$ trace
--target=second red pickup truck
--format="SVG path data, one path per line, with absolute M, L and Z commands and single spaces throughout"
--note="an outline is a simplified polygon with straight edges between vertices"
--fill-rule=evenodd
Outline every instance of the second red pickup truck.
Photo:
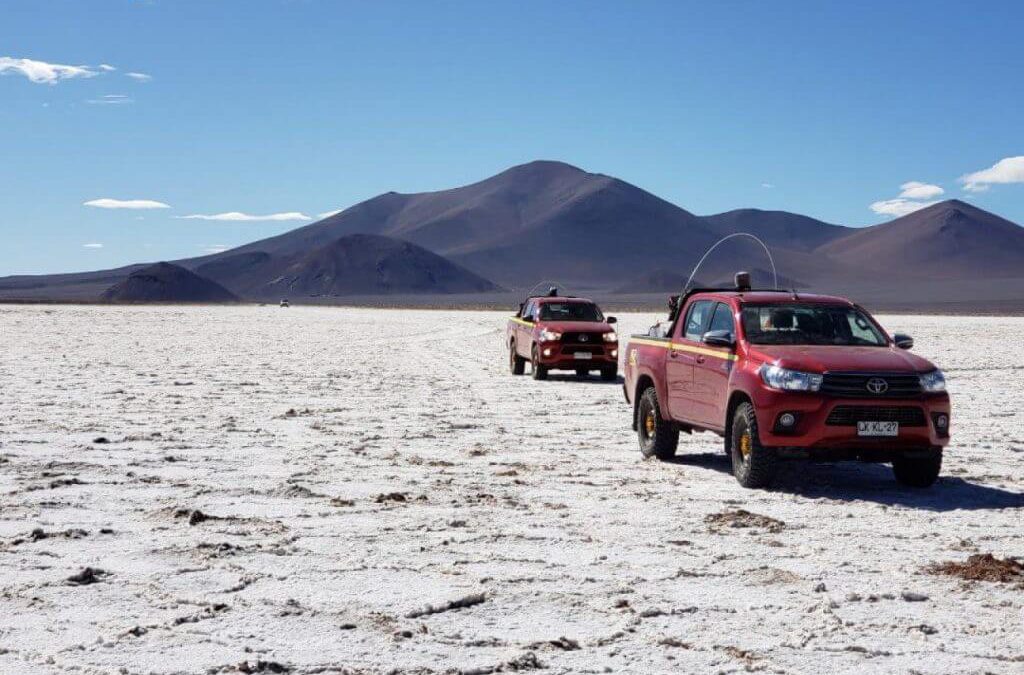
M 524 374 L 526 361 L 530 361 L 533 379 L 546 379 L 550 370 L 569 370 L 584 378 L 592 370 L 598 370 L 603 380 L 614 381 L 618 374 L 618 336 L 612 325 L 616 323 L 615 317 L 605 317 L 594 301 L 582 298 L 559 296 L 554 289 L 548 295 L 528 298 L 508 323 L 506 338 L 511 373 L 518 375 Z
M 633 421 L 642 454 L 667 459 L 675 455 L 679 432 L 710 431 L 722 436 L 736 479 L 745 487 L 764 487 L 772 483 L 778 460 L 788 457 L 834 460 L 852 459 L 891 462 L 897 481 L 909 486 L 926 487 L 935 482 L 941 469 L 943 447 L 949 443 L 951 406 L 942 372 L 928 361 L 906 351 L 914 345 L 909 335 L 890 336 L 864 309 L 843 298 L 792 292 L 751 290 L 738 274 L 736 290 L 710 289 L 695 291 L 675 300 L 668 325 L 631 338 L 626 348 L 624 394 L 633 407 Z

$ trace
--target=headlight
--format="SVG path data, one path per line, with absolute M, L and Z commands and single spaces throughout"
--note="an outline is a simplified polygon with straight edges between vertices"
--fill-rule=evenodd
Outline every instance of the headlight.
M 550 341 L 557 341 L 561 339 L 561 333 L 547 329 L 543 329 L 540 334 L 541 341 L 549 342 Z
M 946 384 L 944 376 L 940 370 L 936 370 L 920 375 L 921 388 L 926 392 L 941 392 L 946 391 Z
M 616 332 L 612 331 L 613 332 L 608 332 L 604 333 L 603 337 L 604 341 L 609 343 L 617 341 L 617 336 Z
M 762 379 L 769 387 L 780 390 L 795 391 L 818 391 L 822 385 L 823 375 L 807 373 L 785 369 L 778 366 L 764 365 L 760 371 Z

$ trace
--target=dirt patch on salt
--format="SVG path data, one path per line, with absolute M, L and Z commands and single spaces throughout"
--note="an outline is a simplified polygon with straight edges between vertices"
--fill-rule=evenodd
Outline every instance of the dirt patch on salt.
M 724 533 L 731 529 L 750 529 L 773 533 L 781 532 L 786 526 L 786 522 L 763 515 L 749 512 L 745 510 L 739 509 L 706 515 L 705 522 L 711 532 Z
M 985 581 L 1007 583 L 1018 581 L 1024 582 L 1024 564 L 1016 560 L 1010 559 L 999 559 L 990 554 L 971 555 L 965 562 L 955 562 L 951 561 L 932 565 L 925 569 L 929 574 L 954 576 L 968 581 Z

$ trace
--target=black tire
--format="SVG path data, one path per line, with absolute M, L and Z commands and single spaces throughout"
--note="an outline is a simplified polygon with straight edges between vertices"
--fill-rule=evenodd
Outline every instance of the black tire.
M 535 345 L 532 349 L 531 373 L 534 380 L 546 380 L 548 375 L 548 369 L 539 363 L 539 353 L 537 348 Z
M 637 431 L 640 450 L 644 457 L 648 458 L 652 456 L 664 461 L 671 459 L 675 456 L 678 444 L 679 432 L 678 426 L 674 423 L 663 419 L 661 413 L 655 387 L 650 386 L 642 394 L 637 405 Z
M 942 459 L 942 454 L 940 450 L 932 456 L 921 458 L 897 458 L 891 463 L 896 480 L 902 485 L 917 488 L 926 488 L 932 486 L 937 480 L 941 471 Z
M 770 485 L 776 474 L 778 461 L 774 450 L 761 445 L 759 438 L 757 421 L 753 405 L 746 402 L 739 405 L 734 413 L 731 426 L 731 432 L 728 437 L 729 449 L 735 478 L 745 488 L 764 488 Z
M 604 381 L 612 381 L 616 380 L 618 376 L 617 367 L 613 367 L 611 368 L 605 368 L 601 370 L 601 379 Z
M 514 375 L 520 375 L 524 374 L 526 360 L 517 354 L 514 341 L 510 342 L 509 355 L 509 360 L 510 372 Z
M 589 374 L 589 370 L 581 368 L 577 368 L 575 372 L 577 378 L 582 379 L 586 378 Z

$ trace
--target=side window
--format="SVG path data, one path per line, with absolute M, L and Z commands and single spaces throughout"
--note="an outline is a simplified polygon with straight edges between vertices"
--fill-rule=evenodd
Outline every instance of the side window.
M 735 329 L 733 317 L 729 306 L 723 303 L 718 303 L 716 307 L 707 331 L 726 331 L 735 337 Z
M 528 301 L 525 305 L 523 309 L 521 314 L 522 318 L 529 318 L 532 314 L 534 303 L 533 301 Z
M 714 305 L 711 300 L 700 300 L 693 303 L 689 308 L 687 313 L 684 331 L 684 337 L 689 340 L 696 341 L 700 341 L 704 331 L 704 327 L 707 323 L 708 315 Z

